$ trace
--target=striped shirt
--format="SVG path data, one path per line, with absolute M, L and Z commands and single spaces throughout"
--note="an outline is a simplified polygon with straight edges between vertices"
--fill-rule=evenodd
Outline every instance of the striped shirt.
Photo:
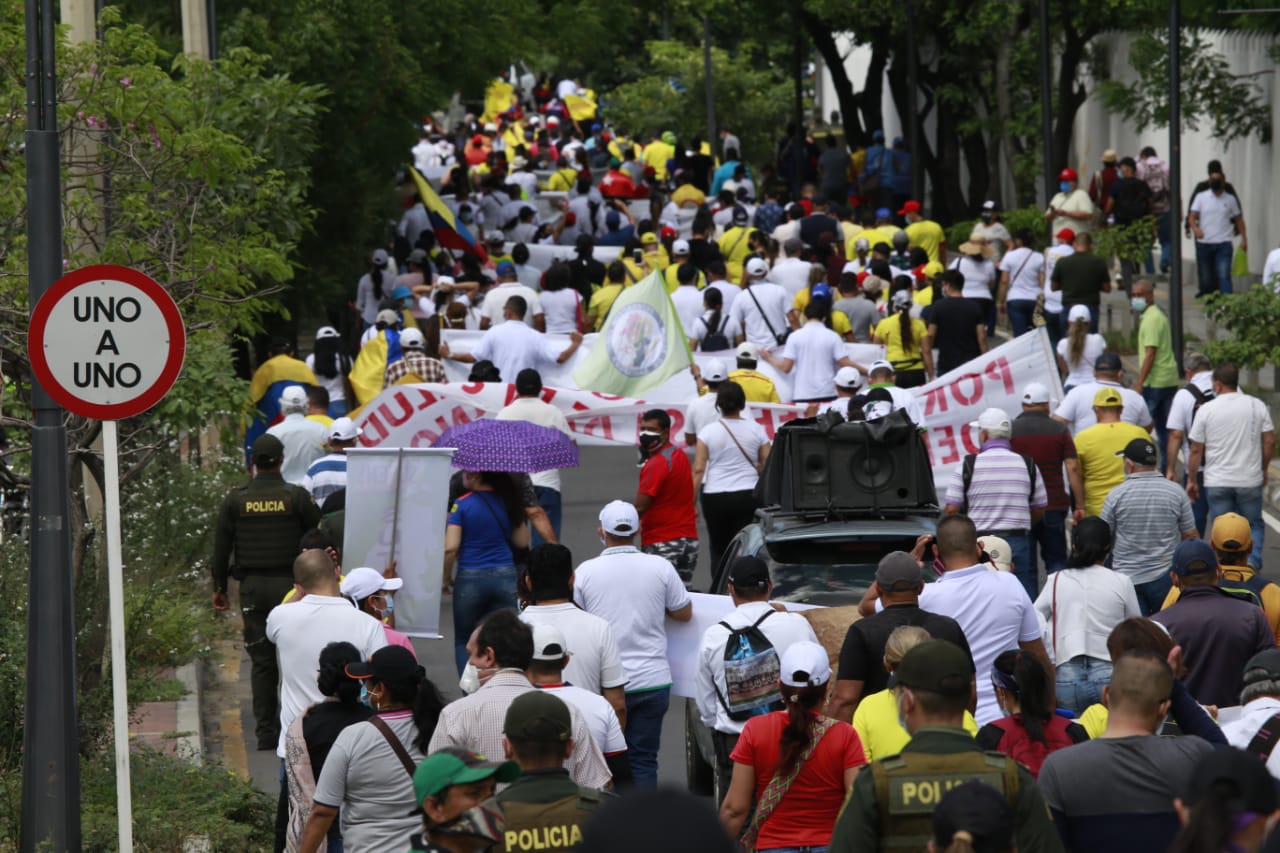
M 975 459 L 972 478 L 969 486 L 966 512 L 979 531 L 1028 530 L 1031 526 L 1031 508 L 1044 509 L 1048 503 L 1043 480 L 1034 468 L 1035 483 L 1029 482 L 1027 464 L 1022 455 L 1013 451 L 1008 439 L 988 439 Z M 966 502 L 963 479 L 963 466 L 956 466 L 946 493 L 946 504 L 964 506 Z
M 347 475 L 347 461 L 344 453 L 330 453 L 313 462 L 308 469 L 302 485 L 309 491 L 317 505 L 321 505 L 330 494 L 346 487 Z
M 1112 568 L 1128 577 L 1135 585 L 1160 579 L 1169 571 L 1174 550 L 1185 533 L 1192 533 L 1196 530 L 1190 501 L 1184 489 L 1154 471 L 1139 471 L 1129 475 L 1107 495 L 1100 516 L 1111 528 L 1114 536 Z

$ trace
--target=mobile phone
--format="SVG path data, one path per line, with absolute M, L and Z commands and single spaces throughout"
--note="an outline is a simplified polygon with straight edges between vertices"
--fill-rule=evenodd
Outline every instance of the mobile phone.
M 633 251 L 633 258 L 636 263 L 643 263 L 643 250 L 640 248 L 638 248 Z

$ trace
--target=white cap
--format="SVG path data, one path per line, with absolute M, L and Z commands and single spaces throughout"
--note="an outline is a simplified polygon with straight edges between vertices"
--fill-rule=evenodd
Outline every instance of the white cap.
M 399 578 L 385 578 L 381 572 L 369 567 L 358 567 L 347 572 L 340 586 L 341 595 L 360 601 L 379 591 L 392 591 L 400 589 L 403 585 L 403 580 Z
M 787 647 L 780 660 L 780 680 L 783 685 L 794 687 L 818 687 L 827 684 L 831 675 L 830 663 L 826 649 L 817 643 L 805 640 L 793 643 Z
M 837 387 L 849 390 L 856 390 L 862 386 L 864 381 L 862 374 L 856 368 L 849 366 L 845 366 L 840 368 L 835 375 L 834 382 Z
M 316 339 L 335 338 L 341 337 L 339 333 L 333 326 L 323 326 L 318 329 L 315 335 Z
M 757 257 L 753 257 L 747 263 L 745 267 L 746 273 L 753 277 L 760 278 L 766 276 L 769 271 L 768 264 L 764 259 Z
M 885 360 L 876 360 L 869 366 L 868 370 L 869 374 L 873 374 L 879 370 L 888 370 L 891 374 L 895 372 L 891 363 Z
M 607 533 L 621 537 L 631 537 L 639 533 L 640 525 L 639 516 L 633 504 L 619 500 L 614 500 L 605 506 L 600 512 L 599 519 L 601 526 Z
M 1007 437 L 1011 430 L 1011 420 L 1005 411 L 993 407 L 983 411 L 978 420 L 969 425 L 985 431 L 1003 431 Z
M 988 200 L 984 202 L 983 207 L 984 210 L 993 210 L 997 207 L 993 200 Z
M 400 333 L 400 344 L 402 348 L 425 349 L 425 339 L 421 331 L 416 328 L 407 328 Z
M 560 120 L 556 115 L 552 115 L 547 118 L 547 126 L 557 126 L 560 124 Z
M 672 244 L 672 254 L 675 256 L 679 256 L 688 255 L 690 251 L 689 241 L 683 239 L 676 239 Z
M 308 401 L 306 390 L 300 385 L 290 385 L 283 390 L 279 398 L 279 404 L 282 409 L 289 408 L 307 407 Z
M 912 294 L 906 290 L 899 290 L 894 293 L 891 298 L 891 304 L 895 309 L 899 309 L 909 307 L 913 304 Z
M 871 247 L 868 239 L 864 237 L 857 237 L 854 244 L 855 251 L 868 251 L 869 253 Z
M 533 641 L 533 660 L 554 661 L 560 661 L 567 655 L 571 654 L 567 647 L 564 636 L 560 629 L 553 624 L 539 622 L 532 625 Z
M 758 360 L 759 356 L 758 347 L 753 343 L 746 341 L 738 346 L 736 350 L 736 357 L 740 359 L 745 359 Z
M 1085 321 L 1091 321 L 1091 313 L 1088 306 L 1082 304 L 1078 304 L 1073 306 L 1069 309 L 1068 316 L 1068 322 Z
M 356 438 L 362 434 L 363 430 L 357 427 L 352 419 L 348 417 L 341 417 L 334 420 L 331 426 L 329 435 L 330 439 L 343 441 L 352 440 Z
M 988 564 L 996 570 L 1004 572 L 1013 572 L 1011 548 L 1005 539 L 992 535 L 978 537 L 977 543 L 990 559 Z
M 1038 382 L 1031 382 L 1025 388 L 1022 398 L 1023 405 L 1033 405 L 1047 403 L 1050 401 L 1050 392 L 1047 386 Z
M 710 382 L 722 382 L 727 378 L 728 372 L 728 367 L 722 359 L 716 358 L 708 361 L 701 372 L 704 380 Z

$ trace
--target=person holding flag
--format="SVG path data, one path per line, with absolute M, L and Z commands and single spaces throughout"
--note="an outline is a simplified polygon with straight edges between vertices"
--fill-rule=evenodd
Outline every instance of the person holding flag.
M 268 431 L 268 427 L 284 419 L 279 400 L 287 386 L 300 384 L 314 386 L 319 384 L 312 370 L 302 361 L 296 358 L 293 345 L 285 338 L 276 338 L 271 341 L 268 351 L 268 359 L 262 363 L 252 376 L 248 400 L 244 443 L 246 466 L 250 460 L 250 451 L 256 439 Z

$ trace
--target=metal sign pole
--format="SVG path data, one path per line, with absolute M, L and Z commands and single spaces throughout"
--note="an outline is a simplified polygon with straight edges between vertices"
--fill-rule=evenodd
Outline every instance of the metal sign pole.
M 104 501 L 107 547 L 110 638 L 119 849 L 123 853 L 133 853 L 128 704 L 127 687 L 123 569 L 119 488 L 118 440 L 117 422 L 113 420 L 102 421 L 104 473 Z

